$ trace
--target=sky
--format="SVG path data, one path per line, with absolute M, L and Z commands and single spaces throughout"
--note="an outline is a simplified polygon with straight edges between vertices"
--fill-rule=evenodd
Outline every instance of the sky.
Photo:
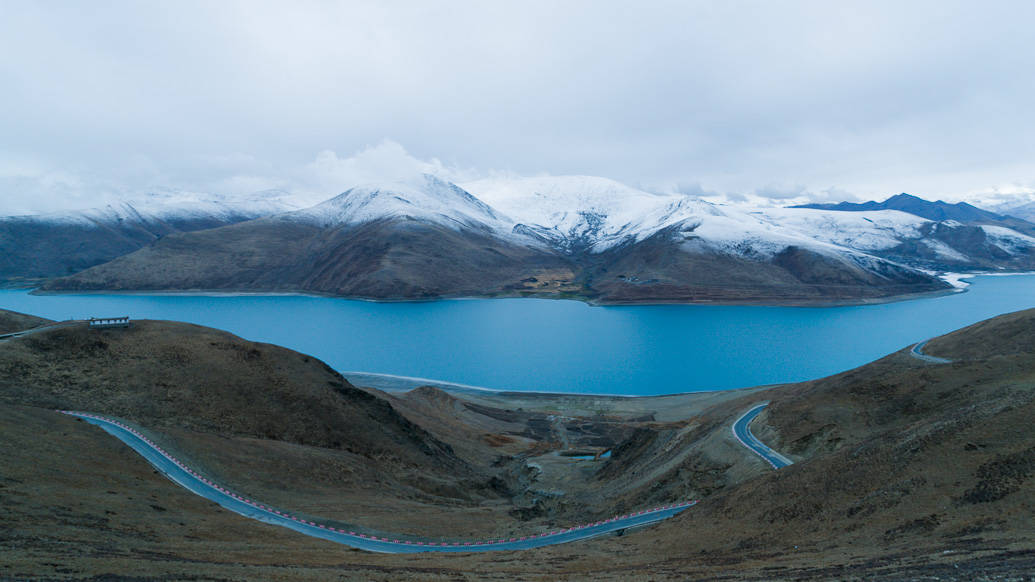
M 275 187 L 323 199 L 360 182 L 384 179 L 417 168 L 457 180 L 494 176 L 586 174 L 604 176 L 649 190 L 774 201 L 879 199 L 903 191 L 931 198 L 980 200 L 1035 191 L 1035 43 L 1030 42 L 1035 2 L 1021 1 L 656 1 L 288 2 L 114 2 L 0 1 L 0 211 L 6 214 L 91 206 L 129 194 L 166 189 L 236 195 Z

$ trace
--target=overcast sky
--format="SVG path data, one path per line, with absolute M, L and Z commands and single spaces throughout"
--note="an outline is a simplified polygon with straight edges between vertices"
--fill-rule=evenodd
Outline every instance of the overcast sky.
M 825 198 L 881 198 L 901 191 L 952 199 L 990 192 L 1035 191 L 1035 1 L 693 2 L 598 1 L 428 2 L 49 2 L 0 0 L 0 210 L 7 212 L 90 205 L 113 194 L 166 187 L 234 194 L 274 187 L 327 196 L 406 165 L 428 166 L 457 179 L 502 173 L 602 175 L 650 189 Z

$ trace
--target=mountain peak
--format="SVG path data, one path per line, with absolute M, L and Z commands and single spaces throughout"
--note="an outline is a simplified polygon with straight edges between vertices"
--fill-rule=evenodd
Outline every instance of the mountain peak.
M 905 193 L 901 193 L 890 197 L 880 203 L 873 201 L 858 203 L 843 202 L 836 204 L 808 204 L 795 207 L 813 209 L 843 211 L 867 211 L 894 210 L 911 214 L 931 221 L 940 222 L 954 221 L 962 224 L 976 226 L 984 225 L 1005 227 L 1029 236 L 1035 236 L 1035 223 L 1029 222 L 1021 218 L 997 213 L 983 209 L 966 202 L 951 204 L 940 200 L 933 202 Z
M 421 174 L 415 179 L 369 183 L 356 186 L 329 200 L 310 208 L 290 214 L 292 218 L 314 221 L 324 226 L 355 224 L 388 218 L 404 218 L 434 222 L 455 228 L 461 227 L 505 231 L 510 229 L 509 221 L 486 204 L 458 186 L 431 174 Z
M 895 201 L 925 202 L 929 202 L 916 196 L 904 192 L 893 196 L 891 196 L 884 201 L 884 204 Z
M 687 219 L 708 205 L 703 202 L 693 204 L 686 196 L 649 193 L 608 178 L 580 175 L 492 178 L 466 183 L 465 187 L 521 225 L 521 230 L 554 247 L 569 251 L 591 248 L 595 253 L 631 240 L 641 240 L 666 227 Z

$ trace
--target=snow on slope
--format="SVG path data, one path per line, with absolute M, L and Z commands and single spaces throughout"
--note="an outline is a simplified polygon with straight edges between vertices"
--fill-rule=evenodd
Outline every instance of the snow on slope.
M 699 240 L 688 238 L 689 242 L 722 252 L 750 258 L 770 258 L 791 246 L 803 248 L 832 257 L 846 257 L 861 265 L 868 267 L 876 260 L 869 252 L 894 247 L 900 242 L 895 236 L 917 235 L 916 227 L 925 220 L 893 211 L 881 211 L 870 213 L 870 217 L 861 220 L 847 215 L 844 221 L 839 220 L 845 213 L 775 208 L 763 208 L 715 205 L 711 213 L 686 221 L 680 228 L 686 237 L 697 236 Z
M 1035 247 L 1035 238 L 1019 233 L 1011 229 L 999 226 L 987 225 L 982 225 L 981 228 L 993 244 L 1011 254 L 1016 254 L 1024 250 Z
M 920 227 L 932 221 L 907 213 L 891 210 L 852 212 L 791 208 L 766 208 L 753 210 L 751 214 L 773 224 L 816 240 L 862 251 L 876 251 L 890 249 L 900 244 L 905 239 L 921 237 Z
M 425 174 L 411 181 L 368 184 L 352 188 L 338 196 L 316 206 L 288 214 L 286 218 L 311 222 L 324 228 L 362 223 L 385 218 L 408 218 L 427 221 L 457 229 L 463 227 L 482 230 L 488 229 L 499 235 L 506 235 L 512 230 L 513 222 L 474 196 L 457 186 L 431 175 Z
M 250 217 L 256 218 L 302 208 L 308 205 L 287 191 L 272 189 L 239 196 L 226 196 L 180 192 L 153 194 L 146 199 L 130 202 L 134 207 L 163 218 L 215 217 L 219 218 Z
M 523 229 L 554 247 L 569 251 L 601 252 L 620 244 L 640 241 L 664 229 L 681 236 L 687 249 L 709 250 L 756 259 L 770 258 L 790 246 L 797 246 L 830 256 L 846 256 L 861 264 L 869 262 L 861 258 L 893 249 L 906 241 L 919 241 L 944 259 L 963 262 L 971 260 L 963 252 L 925 234 L 935 222 L 909 213 L 893 210 L 854 212 L 798 208 L 781 208 L 717 204 L 676 194 L 663 195 L 649 193 L 603 178 L 583 176 L 548 177 L 482 180 L 463 184 L 469 191 L 505 213 Z M 1035 239 L 1005 228 L 985 226 L 990 242 L 1013 255 L 1035 247 Z M 963 227 L 955 221 L 941 221 L 940 227 Z
M 299 208 L 286 191 L 270 190 L 243 196 L 232 197 L 190 192 L 165 191 L 138 197 L 132 200 L 114 203 L 99 207 L 73 211 L 65 211 L 34 215 L 0 217 L 0 220 L 75 225 L 89 227 L 130 222 L 180 221 L 214 219 L 228 222 L 244 220 L 286 212 Z
M 284 219 L 308 221 L 326 228 L 357 224 L 387 218 L 408 218 L 458 229 L 480 230 L 521 244 L 539 245 L 570 252 L 603 252 L 622 244 L 639 242 L 667 228 L 687 249 L 706 250 L 758 259 L 770 258 L 792 245 L 827 255 L 849 257 L 863 265 L 874 253 L 894 248 L 906 240 L 922 239 L 922 228 L 932 221 L 895 210 L 856 212 L 717 204 L 679 194 L 653 194 L 605 178 L 586 176 L 555 176 L 482 180 L 466 183 L 461 187 L 426 173 L 408 181 L 360 185 L 318 205 L 299 209 L 299 199 L 284 191 L 265 191 L 246 196 L 229 197 L 173 191 L 155 193 L 142 199 L 84 211 L 34 216 L 34 220 L 96 224 L 182 220 L 214 218 L 232 222 L 276 214 Z M 1011 253 L 1035 246 L 1035 239 L 1001 227 L 983 227 L 991 242 Z M 946 259 L 967 260 L 960 252 L 932 238 L 921 241 Z
M 864 252 L 897 246 L 901 238 L 918 236 L 918 227 L 927 220 L 897 211 L 852 213 L 798 209 L 740 207 L 716 204 L 678 194 L 652 194 L 603 178 L 584 176 L 548 177 L 482 180 L 463 184 L 465 188 L 556 246 L 570 250 L 581 247 L 598 253 L 625 242 L 638 242 L 664 229 L 679 232 L 689 244 L 725 253 L 757 258 L 770 257 L 790 246 L 800 246 L 829 255 L 842 254 L 848 249 Z
M 463 184 L 464 188 L 508 216 L 528 231 L 558 247 L 567 249 L 586 248 L 593 252 L 601 252 L 623 242 L 641 240 L 662 229 L 696 216 L 714 213 L 714 205 L 680 195 L 662 195 L 645 192 L 605 178 L 586 176 L 549 176 L 511 179 L 486 179 Z

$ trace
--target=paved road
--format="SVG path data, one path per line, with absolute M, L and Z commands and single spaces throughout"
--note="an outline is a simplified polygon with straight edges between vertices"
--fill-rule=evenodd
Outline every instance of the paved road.
M 37 327 L 15 332 L 0 334 L 0 341 L 32 334 L 44 331 L 81 324 L 85 320 L 68 320 L 42 325 Z
M 442 552 L 479 552 L 529 549 L 582 540 L 626 529 L 648 525 L 673 516 L 696 504 L 697 501 L 684 502 L 629 514 L 597 522 L 535 535 L 483 541 L 443 541 L 400 536 L 375 536 L 333 527 L 286 513 L 232 492 L 200 475 L 134 429 L 114 419 L 83 412 L 59 411 L 64 414 L 78 417 L 101 428 L 127 444 L 170 479 L 194 493 L 211 500 L 231 511 L 264 522 L 289 528 L 307 535 L 370 551 L 391 553 Z
M 755 406 L 743 414 L 732 426 L 732 432 L 740 443 L 761 457 L 771 465 L 774 470 L 793 464 L 791 460 L 768 447 L 753 435 L 748 427 L 750 423 L 770 402 L 765 402 Z
M 928 355 L 923 353 L 923 346 L 930 340 L 925 340 L 914 345 L 910 352 L 911 355 L 916 358 L 930 363 L 943 364 L 952 362 L 952 360 Z

